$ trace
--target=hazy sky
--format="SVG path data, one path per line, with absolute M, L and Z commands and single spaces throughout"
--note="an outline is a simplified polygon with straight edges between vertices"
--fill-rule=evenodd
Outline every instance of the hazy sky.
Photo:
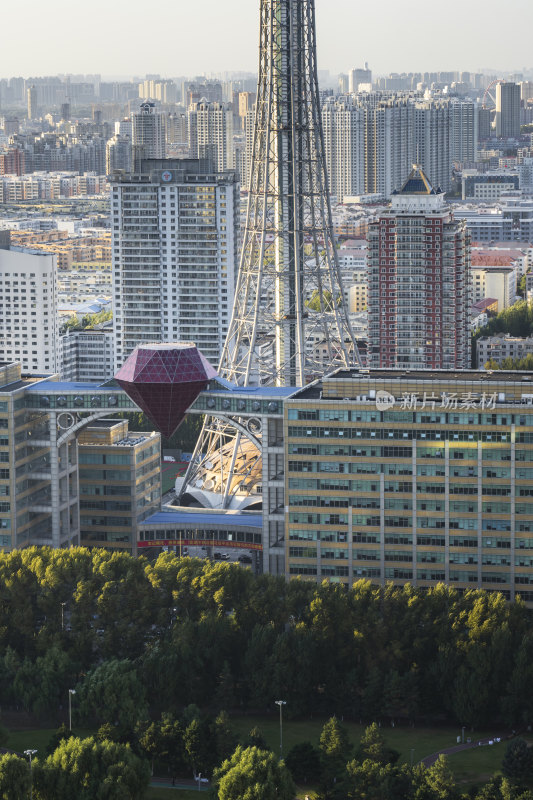
M 0 36 L 0 76 L 99 72 L 103 75 L 142 75 L 148 72 L 171 76 L 238 70 L 256 71 L 257 61 L 259 0 L 111 0 L 91 0 L 74 3 L 70 0 L 29 0 L 22 6 L 13 2 L 2 6 L 2 29 L 10 34 Z M 456 69 L 473 70 L 492 66 L 497 72 L 533 68 L 533 0 L 443 0 L 431 3 L 426 0 L 316 0 L 319 69 L 341 72 L 368 61 L 374 72 Z

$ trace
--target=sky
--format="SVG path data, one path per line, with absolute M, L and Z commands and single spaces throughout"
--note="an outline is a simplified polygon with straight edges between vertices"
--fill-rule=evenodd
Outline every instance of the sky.
M 92 0 L 82 3 L 69 0 L 27 0 L 23 7 L 13 2 L 2 7 L 2 30 L 10 32 L 0 36 L 0 77 L 50 75 L 66 73 L 99 73 L 105 76 L 140 76 L 153 72 L 165 77 L 186 76 L 234 71 L 253 71 L 257 70 L 259 0 Z M 533 4 L 532 0 L 445 0 L 431 3 L 425 0 L 316 0 L 318 67 L 336 74 L 368 62 L 375 75 L 391 72 L 493 69 L 496 74 L 533 68 Z

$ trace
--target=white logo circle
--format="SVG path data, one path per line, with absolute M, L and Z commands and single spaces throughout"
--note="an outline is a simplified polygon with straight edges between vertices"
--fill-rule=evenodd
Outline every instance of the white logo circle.
M 378 410 L 386 410 L 394 406 L 395 401 L 395 397 L 386 391 L 381 390 L 376 393 L 376 406 Z
M 172 180 L 173 175 L 172 172 L 171 172 L 167 170 L 162 173 L 161 177 L 164 182 L 168 182 Z

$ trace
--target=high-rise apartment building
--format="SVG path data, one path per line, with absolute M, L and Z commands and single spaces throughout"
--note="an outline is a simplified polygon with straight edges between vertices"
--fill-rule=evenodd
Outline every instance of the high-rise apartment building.
M 326 164 L 329 180 L 330 193 L 342 203 L 345 197 L 359 195 L 365 193 L 364 172 L 364 112 L 354 101 L 351 97 L 345 97 L 338 100 L 329 97 L 322 107 L 322 119 Z
M 256 92 L 239 92 L 237 96 L 238 98 L 238 113 L 240 129 L 244 131 L 245 129 L 245 122 L 247 114 L 252 110 L 256 101 Z
M 389 198 L 395 188 L 401 185 L 413 162 L 416 150 L 414 117 L 415 111 L 413 103 L 406 97 L 396 96 L 391 97 L 372 95 L 364 101 L 365 123 L 365 143 L 364 156 L 365 192 L 369 194 L 381 194 Z
M 28 249 L 11 247 L 0 248 L 0 361 L 20 362 L 24 374 L 45 374 L 58 370 L 58 334 L 56 256 Z
M 189 154 L 191 158 L 206 158 L 212 161 L 214 171 L 219 172 L 229 169 L 233 169 L 234 164 L 233 155 L 233 112 L 230 105 L 203 100 L 191 106 L 188 112 L 188 134 Z
M 363 194 L 380 194 L 388 197 L 402 183 L 414 160 L 420 164 L 434 185 L 447 192 L 451 187 L 452 157 L 455 151 L 474 160 L 477 131 L 477 121 L 472 117 L 473 105 L 456 100 L 458 107 L 455 112 L 451 101 L 438 99 L 420 100 L 418 96 L 411 93 L 372 92 L 337 98 L 328 98 L 322 108 L 326 155 L 331 192 L 342 200 L 344 196 Z M 457 123 L 457 134 L 453 130 L 454 118 Z
M 348 76 L 348 91 L 351 93 L 355 93 L 359 91 L 359 84 L 372 84 L 372 72 L 367 63 L 365 63 L 364 68 L 350 70 Z
M 517 138 L 520 134 L 520 120 L 521 92 L 520 85 L 513 83 L 505 83 L 501 82 L 496 85 L 496 136 L 499 138 Z
M 132 164 L 132 144 L 130 138 L 126 136 L 115 135 L 106 142 L 106 174 L 109 175 L 115 170 L 123 170 L 126 172 L 131 172 Z
M 455 99 L 450 102 L 450 161 L 455 162 L 476 162 L 479 136 L 479 124 L 478 103 L 469 99 Z
M 483 106 L 478 106 L 478 141 L 483 141 L 488 139 L 493 135 L 492 122 L 492 112 L 490 108 L 483 108 Z
M 369 364 L 373 367 L 404 367 L 412 369 L 467 369 L 470 365 L 470 345 L 469 312 L 471 301 L 470 278 L 470 241 L 464 221 L 456 221 L 444 201 L 444 193 L 436 191 L 420 167 L 415 166 L 400 190 L 392 196 L 391 207 L 380 216 L 379 220 L 369 225 L 368 242 L 369 308 Z
M 450 147 L 451 125 L 451 107 L 448 101 L 431 100 L 417 103 L 415 110 L 415 118 L 416 132 L 415 136 L 416 150 L 416 160 L 421 166 L 429 180 L 434 186 L 445 192 L 449 191 L 451 187 L 451 179 L 452 163 Z
M 111 210 L 113 254 L 112 263 L 114 293 L 115 365 L 118 369 L 138 343 L 193 340 L 212 363 L 218 362 L 230 320 L 237 267 L 237 237 L 239 213 L 239 185 L 234 172 L 208 173 L 202 160 L 170 159 L 142 161 L 139 170 L 129 175 L 116 174 L 112 179 Z
M 27 109 L 28 119 L 31 120 L 38 118 L 38 107 L 37 103 L 38 101 L 37 88 L 33 85 L 27 89 Z
M 142 159 L 154 158 L 158 159 L 165 158 L 166 150 L 164 122 L 163 115 L 157 111 L 155 103 L 151 102 L 143 102 L 138 113 L 132 114 L 132 140 L 134 161 L 136 165 Z

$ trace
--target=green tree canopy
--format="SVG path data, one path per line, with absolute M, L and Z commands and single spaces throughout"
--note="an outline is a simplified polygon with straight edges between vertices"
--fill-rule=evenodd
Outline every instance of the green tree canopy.
M 512 740 L 508 743 L 502 762 L 502 772 L 504 776 L 508 778 L 515 784 L 522 785 L 533 778 L 533 750 L 529 748 L 525 739 L 519 737 Z
M 73 737 L 62 742 L 52 755 L 48 756 L 43 763 L 35 761 L 34 780 L 34 796 L 39 800 L 120 800 L 142 800 L 149 782 L 150 771 L 147 763 L 133 754 L 128 745 L 106 741 L 100 742 L 93 738 L 80 739 Z
M 146 716 L 147 708 L 144 688 L 138 676 L 134 666 L 130 661 L 114 659 L 103 663 L 92 670 L 76 688 L 78 712 L 79 716 L 82 720 L 94 720 L 101 724 L 106 723 L 115 724 L 124 729 L 133 729 L 137 720 Z
M 296 791 L 291 775 L 284 762 L 279 760 L 271 751 L 263 750 L 254 747 L 246 748 L 238 746 L 231 758 L 223 762 L 221 766 L 215 771 L 214 779 L 218 800 L 293 800 Z
M 0 796 L 1 800 L 26 800 L 29 795 L 30 787 L 30 771 L 28 762 L 24 759 L 14 754 L 5 754 L 0 757 Z

